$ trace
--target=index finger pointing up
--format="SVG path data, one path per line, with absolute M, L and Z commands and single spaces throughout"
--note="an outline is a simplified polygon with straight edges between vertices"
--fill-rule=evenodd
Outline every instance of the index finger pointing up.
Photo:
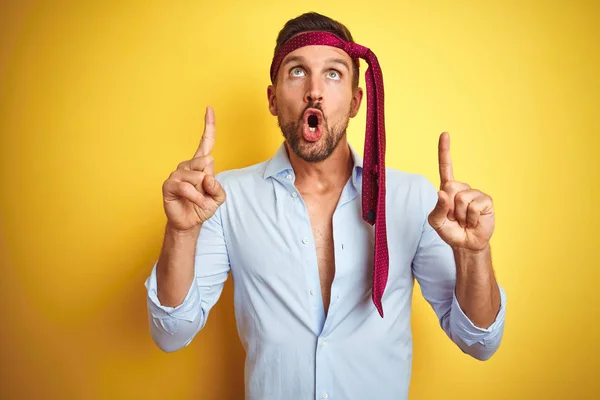
M 198 148 L 193 158 L 201 156 L 208 155 L 212 152 L 214 145 L 216 134 L 216 123 L 215 118 L 214 111 L 210 106 L 206 108 L 205 119 L 205 125 L 203 134 Z
M 443 186 L 445 182 L 450 182 L 454 180 L 452 162 L 450 154 L 450 138 L 448 132 L 443 132 L 440 136 L 439 140 L 438 151 L 439 166 L 440 180 L 440 186 Z

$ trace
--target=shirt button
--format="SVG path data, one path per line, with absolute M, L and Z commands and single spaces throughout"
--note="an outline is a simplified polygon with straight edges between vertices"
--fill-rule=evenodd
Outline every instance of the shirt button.
M 307 244 L 308 243 L 308 239 L 306 238 L 305 237 L 302 241 L 303 244 Z
M 327 399 L 328 398 L 328 394 L 326 392 L 324 393 L 323 393 L 321 397 L 324 399 Z
M 328 343 L 326 339 L 323 339 L 322 342 L 323 345 L 327 345 L 327 343 Z
M 315 292 L 312 288 L 310 291 L 310 295 L 314 295 L 315 293 Z
M 297 197 L 297 193 L 296 192 L 292 192 L 292 194 L 291 194 L 293 198 L 296 198 Z
M 292 175 L 289 174 L 285 177 L 289 180 L 291 180 L 292 179 Z

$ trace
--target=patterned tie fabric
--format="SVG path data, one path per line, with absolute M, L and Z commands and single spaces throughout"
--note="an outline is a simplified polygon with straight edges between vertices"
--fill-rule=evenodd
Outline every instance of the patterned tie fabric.
M 362 189 L 362 216 L 365 221 L 374 226 L 375 233 L 372 293 L 372 299 L 381 317 L 383 318 L 382 298 L 388 279 L 389 260 L 386 229 L 385 205 L 385 142 L 384 107 L 384 93 L 382 72 L 375 54 L 369 49 L 356 43 L 344 41 L 336 35 L 328 32 L 312 31 L 298 34 L 287 41 L 276 54 L 272 62 L 270 71 L 271 81 L 275 82 L 279 67 L 286 55 L 301 47 L 315 45 L 323 45 L 336 47 L 342 49 L 353 59 L 361 58 L 365 60 L 369 67 L 366 71 L 365 77 L 367 97 L 366 134 L 365 138 Z

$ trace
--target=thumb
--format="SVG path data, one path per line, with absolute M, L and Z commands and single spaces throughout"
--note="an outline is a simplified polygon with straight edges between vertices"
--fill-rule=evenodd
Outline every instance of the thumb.
M 428 220 L 429 224 L 436 230 L 437 230 L 445 223 L 449 209 L 449 196 L 445 192 L 441 190 L 437 192 L 438 196 L 438 201 L 435 207 L 429 215 Z
M 205 191 L 209 196 L 213 198 L 216 203 L 220 206 L 224 203 L 226 198 L 226 194 L 223 188 L 216 178 L 212 175 L 206 175 L 203 181 L 203 187 Z

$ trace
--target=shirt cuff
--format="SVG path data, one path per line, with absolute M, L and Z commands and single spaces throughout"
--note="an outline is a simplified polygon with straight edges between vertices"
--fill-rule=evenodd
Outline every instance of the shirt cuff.
M 503 333 L 505 316 L 506 302 L 506 294 L 500 285 L 498 285 L 500 293 L 500 309 L 493 324 L 486 328 L 477 327 L 466 315 L 461 308 L 455 293 L 453 295 L 453 300 L 451 312 L 450 327 L 466 345 L 470 346 L 476 343 L 480 343 L 487 347 L 493 347 L 497 345 Z
M 148 295 L 148 306 L 151 313 L 152 317 L 161 320 L 172 318 L 191 322 L 195 320 L 197 316 L 197 307 L 200 302 L 200 295 L 194 279 L 182 303 L 176 307 L 165 306 L 161 304 L 158 298 L 157 293 L 156 263 L 151 274 L 146 281 L 145 285 Z

